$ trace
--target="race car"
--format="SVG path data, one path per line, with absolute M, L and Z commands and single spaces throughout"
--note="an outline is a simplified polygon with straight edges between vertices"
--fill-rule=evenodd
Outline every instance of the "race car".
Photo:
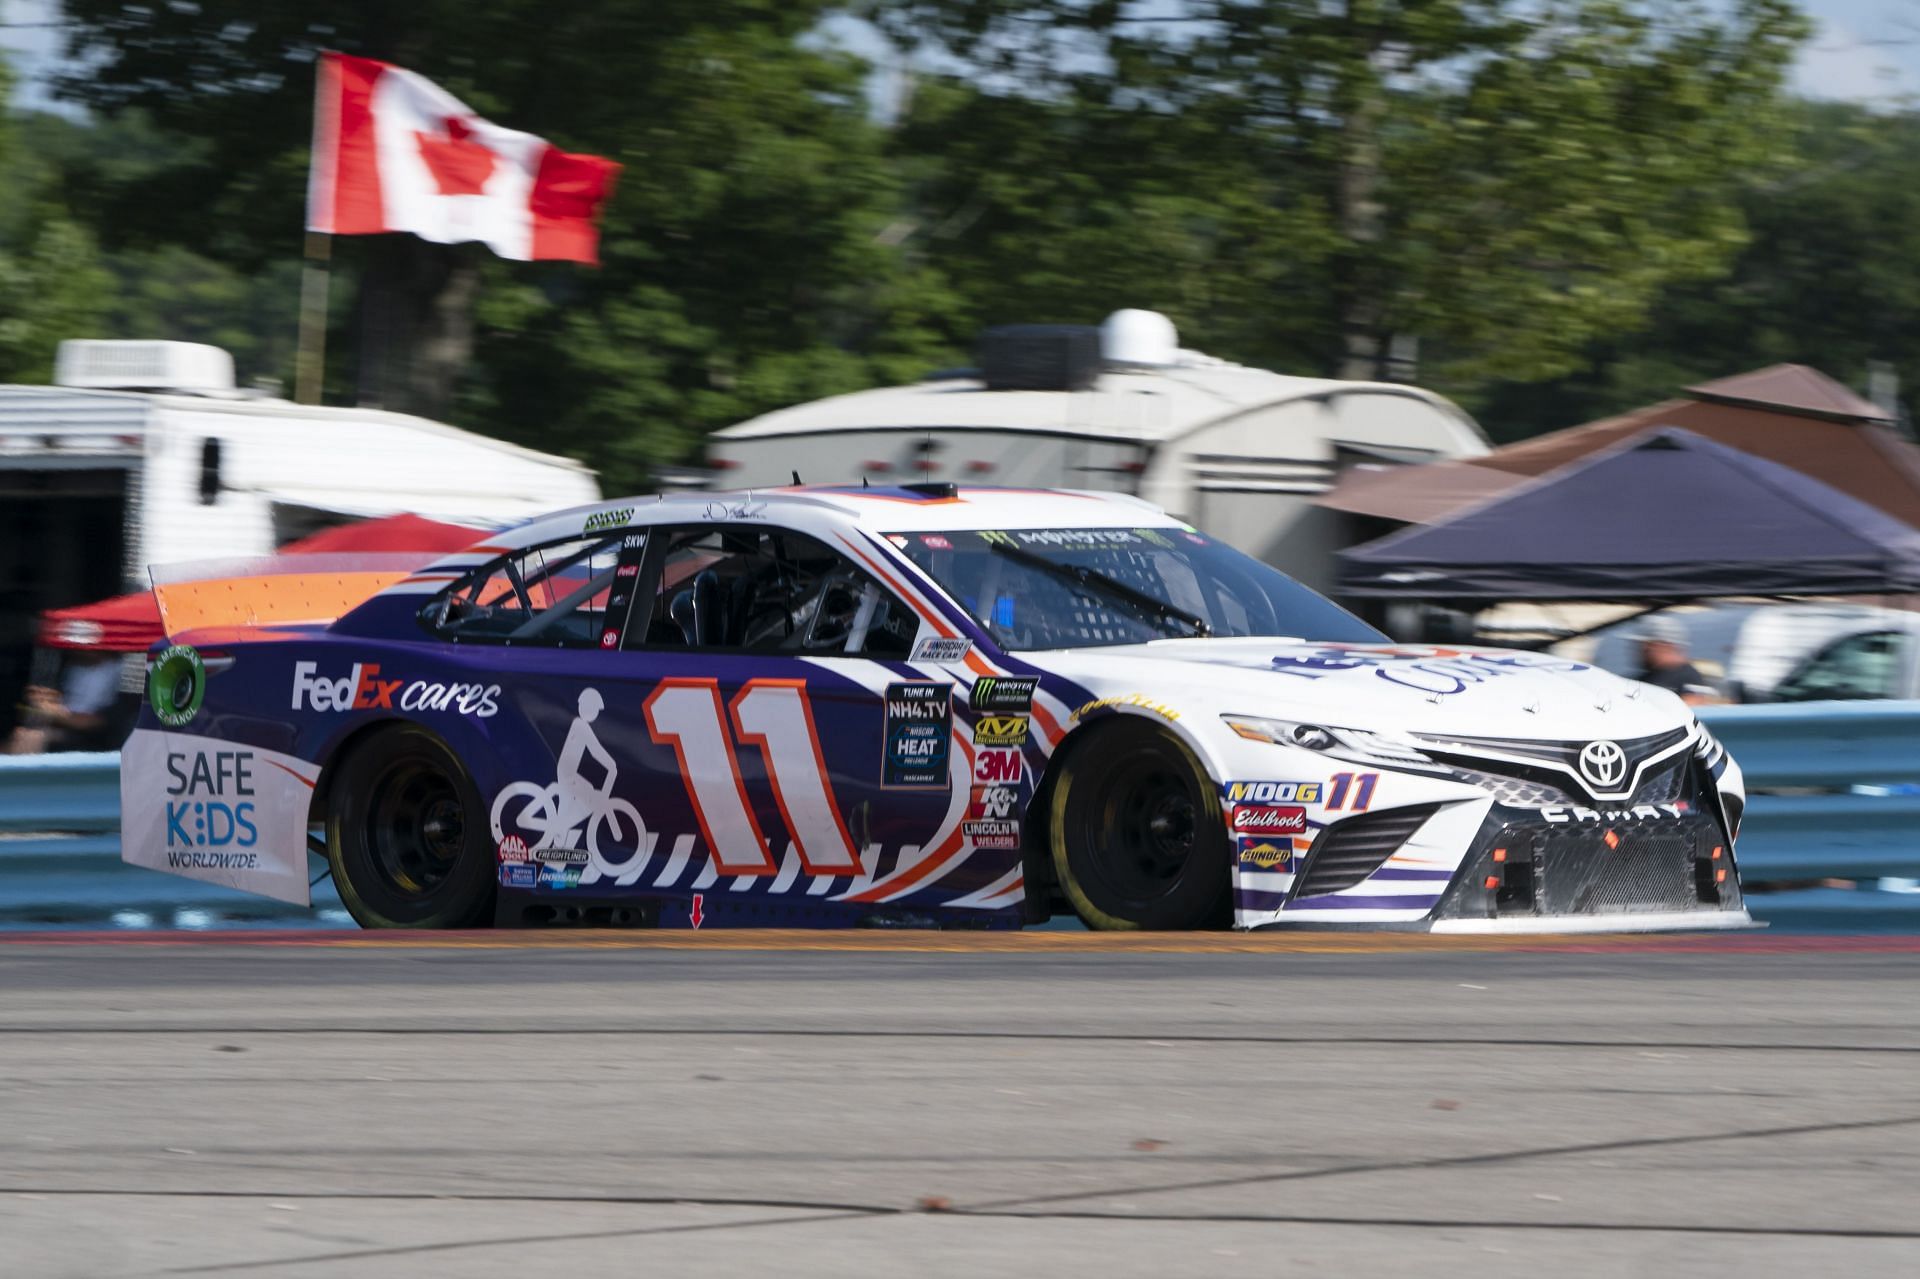
M 123 753 L 123 855 L 129 862 L 299 903 L 308 901 L 311 847 L 365 927 L 456 928 L 488 925 L 1018 927 L 1070 912 L 1095 929 L 1354 927 L 1476 931 L 1640 930 L 1747 926 L 1734 850 L 1744 800 L 1739 769 L 1676 696 L 1552 654 L 1397 644 L 1310 589 L 1153 506 L 1125 494 L 914 484 L 643 497 L 555 513 L 423 566 L 274 564 L 155 577 L 169 639 L 150 656 L 149 702 Z

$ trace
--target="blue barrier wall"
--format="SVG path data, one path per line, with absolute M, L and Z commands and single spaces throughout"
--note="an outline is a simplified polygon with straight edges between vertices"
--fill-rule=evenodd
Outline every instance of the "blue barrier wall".
M 1755 915 L 1767 915 L 1769 885 L 1822 880 L 1920 879 L 1920 701 L 1702 707 L 1701 718 L 1741 764 L 1752 796 L 1737 844 L 1741 870 Z M 120 862 L 118 754 L 105 753 L 0 758 L 0 924 L 107 922 L 120 915 L 122 923 L 269 922 L 321 918 L 330 923 L 347 922 L 330 882 L 317 885 L 314 908 L 306 911 Z M 1896 910 L 1920 923 L 1920 894 L 1876 894 L 1876 910 Z M 1861 902 L 1847 901 L 1844 911 L 1859 910 Z

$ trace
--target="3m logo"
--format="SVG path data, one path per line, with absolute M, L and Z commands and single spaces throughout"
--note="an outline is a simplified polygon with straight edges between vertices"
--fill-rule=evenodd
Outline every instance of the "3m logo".
M 974 781 L 985 784 L 1006 783 L 1018 783 L 1024 774 L 1024 762 L 1022 753 L 1018 748 L 1004 747 L 1000 748 L 982 748 L 975 753 Z
M 984 716 L 976 723 L 973 738 L 976 745 L 993 747 L 1022 745 L 1027 741 L 1029 720 L 1026 716 Z

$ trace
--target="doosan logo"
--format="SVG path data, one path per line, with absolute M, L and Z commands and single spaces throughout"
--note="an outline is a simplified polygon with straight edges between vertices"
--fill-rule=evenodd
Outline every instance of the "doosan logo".
M 333 711 L 376 709 L 407 711 L 449 711 L 486 719 L 497 713 L 501 686 L 382 679 L 380 664 L 353 664 L 346 676 L 337 679 L 318 675 L 318 662 L 295 662 L 291 705 L 294 710 Z

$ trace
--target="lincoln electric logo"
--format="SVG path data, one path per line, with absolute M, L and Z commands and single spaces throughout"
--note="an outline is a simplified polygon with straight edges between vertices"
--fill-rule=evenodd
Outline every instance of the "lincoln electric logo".
M 244 869 L 257 867 L 257 854 L 250 851 L 259 839 L 255 822 L 253 757 L 250 751 L 219 751 L 194 753 L 170 752 L 167 756 L 166 844 L 169 865 L 176 868 Z

